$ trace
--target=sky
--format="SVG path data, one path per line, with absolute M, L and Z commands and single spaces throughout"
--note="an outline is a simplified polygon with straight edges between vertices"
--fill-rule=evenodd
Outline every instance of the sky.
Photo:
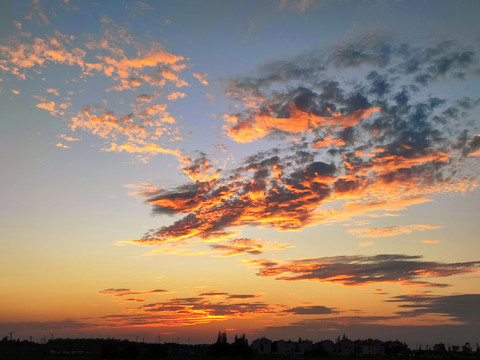
M 419 344 L 480 342 L 480 221 L 479 161 L 480 157 L 480 33 L 478 1 L 352 1 L 344 0 L 176 1 L 3 0 L 0 18 L 0 214 L 0 338 L 13 331 L 13 338 L 106 337 L 213 344 L 220 330 L 230 339 L 243 332 L 249 338 L 333 340 L 340 336 L 406 341 L 412 348 Z

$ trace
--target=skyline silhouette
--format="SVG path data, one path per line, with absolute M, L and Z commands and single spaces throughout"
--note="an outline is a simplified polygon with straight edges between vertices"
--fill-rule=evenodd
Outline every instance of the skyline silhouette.
M 126 0 L 119 2 L 88 0 L 3 0 L 0 15 L 0 201 L 0 273 L 0 334 L 17 339 L 90 338 L 147 339 L 205 345 L 220 328 L 232 339 L 234 334 L 245 334 L 246 339 L 335 339 L 342 333 L 353 339 L 399 339 L 409 344 L 476 344 L 480 330 L 480 241 L 480 95 L 480 1 L 471 0 L 405 1 L 343 0 L 176 1 Z M 238 351 L 246 346 L 237 338 Z

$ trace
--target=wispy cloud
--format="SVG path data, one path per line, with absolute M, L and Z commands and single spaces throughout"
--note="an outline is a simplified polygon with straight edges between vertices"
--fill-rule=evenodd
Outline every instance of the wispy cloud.
M 265 251 L 274 250 L 283 250 L 287 248 L 292 247 L 294 245 L 283 243 L 270 243 L 263 241 L 252 239 L 246 239 L 232 239 L 222 243 L 216 244 L 211 244 L 210 247 L 222 253 L 222 256 L 231 256 L 243 254 L 260 255 Z
M 409 234 L 415 231 L 422 231 L 441 228 L 444 226 L 422 225 L 418 224 L 416 225 L 403 225 L 391 226 L 379 228 L 363 228 L 351 229 L 347 231 L 351 234 L 361 238 L 369 238 L 388 237 L 395 236 L 403 234 Z
M 161 289 L 148 290 L 140 291 L 132 291 L 131 289 L 119 288 L 111 288 L 100 291 L 99 294 L 104 295 L 120 296 L 133 295 L 157 294 L 160 294 L 169 293 L 169 291 Z

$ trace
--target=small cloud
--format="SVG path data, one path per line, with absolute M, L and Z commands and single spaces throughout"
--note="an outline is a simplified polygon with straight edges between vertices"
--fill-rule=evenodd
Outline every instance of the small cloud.
M 139 184 L 127 184 L 122 187 L 128 188 L 134 190 L 127 195 L 141 197 L 143 198 L 157 195 L 161 193 L 161 189 L 148 183 L 143 183 Z
M 57 137 L 69 142 L 73 142 L 81 140 L 78 138 L 76 138 L 68 136 L 65 134 L 61 134 L 57 136 Z
M 440 240 L 436 240 L 431 239 L 427 240 L 423 240 L 422 242 L 426 244 L 436 244 L 440 243 Z
M 67 149 L 71 148 L 70 147 L 70 146 L 63 144 L 59 142 L 59 143 L 56 144 L 56 147 Z
M 247 253 L 253 255 L 259 255 L 268 250 L 283 250 L 287 248 L 294 246 L 286 243 L 269 243 L 261 240 L 255 239 L 232 239 L 225 242 L 218 244 L 213 244 L 209 246 L 218 251 L 222 252 L 221 256 L 233 256 Z
M 49 111 L 50 113 L 54 113 L 55 111 L 55 102 L 51 101 L 52 102 L 44 103 L 40 103 L 35 106 L 38 108 L 43 109 Z
M 58 89 L 51 88 L 47 88 L 49 89 L 46 89 L 47 93 L 52 94 L 56 96 L 60 96 Z
M 185 93 L 181 92 L 171 92 L 167 97 L 167 99 L 171 101 L 176 100 L 180 98 L 184 98 L 186 95 Z
M 358 244 L 363 247 L 372 246 L 373 244 L 373 242 L 362 242 Z
M 208 74 L 205 72 L 203 73 L 193 73 L 193 75 L 202 85 L 207 86 L 209 84 L 207 80 L 206 79 Z
M 20 90 L 14 90 L 16 89 L 10 91 L 12 92 L 12 93 L 16 95 L 19 95 L 20 94 Z

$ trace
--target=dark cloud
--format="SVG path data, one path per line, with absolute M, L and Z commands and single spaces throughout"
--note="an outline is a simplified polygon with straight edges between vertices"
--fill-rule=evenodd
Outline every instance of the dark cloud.
M 329 308 L 324 306 L 318 305 L 313 305 L 311 306 L 307 306 L 295 307 L 284 310 L 285 312 L 292 313 L 299 315 L 325 315 L 334 313 L 339 312 L 334 310 L 334 308 Z
M 223 296 L 228 295 L 228 293 L 222 292 L 209 291 L 207 292 L 203 292 L 198 295 L 205 297 L 206 296 Z
M 338 67 L 351 67 L 355 68 L 364 65 L 384 66 L 388 63 L 390 55 L 392 51 L 389 42 L 387 41 L 390 37 L 389 34 L 382 32 L 371 32 L 360 37 L 354 41 L 342 44 L 333 54 L 331 58 L 332 62 Z
M 279 262 L 266 266 L 259 262 L 260 269 L 256 275 L 264 277 L 275 276 L 277 280 L 293 281 L 306 280 L 321 282 L 337 283 L 346 286 L 355 286 L 367 284 L 388 283 L 394 283 L 407 286 L 423 286 L 444 287 L 449 285 L 426 281 L 427 277 L 444 277 L 476 271 L 480 266 L 480 261 L 457 263 L 447 263 L 423 261 L 421 256 L 416 256 L 392 254 L 383 254 L 372 256 L 337 256 L 295 260 L 281 263 Z
M 471 64 L 475 64 L 476 58 L 476 54 L 472 49 L 464 48 L 460 48 L 450 41 L 445 41 L 438 44 L 436 47 L 427 49 L 424 55 L 424 61 L 426 65 L 426 70 L 415 78 L 416 81 L 423 85 L 427 85 L 431 82 L 445 76 L 450 75 L 454 78 L 462 80 L 465 79 L 466 73 Z
M 461 322 L 480 325 L 480 314 L 478 310 L 478 305 L 480 302 L 480 294 L 458 294 L 456 295 L 400 295 L 384 301 L 399 303 L 399 307 L 405 310 L 397 312 L 398 315 L 412 317 L 429 314 L 437 314 L 451 317 Z
M 99 292 L 99 294 L 106 295 L 118 296 L 133 295 L 157 294 L 168 293 L 169 291 L 161 289 L 148 290 L 140 291 L 132 291 L 131 289 L 119 288 L 121 289 L 110 288 Z
M 227 299 L 237 300 L 250 299 L 257 298 L 260 296 L 258 295 L 246 295 L 236 294 L 232 294 L 228 296 Z

